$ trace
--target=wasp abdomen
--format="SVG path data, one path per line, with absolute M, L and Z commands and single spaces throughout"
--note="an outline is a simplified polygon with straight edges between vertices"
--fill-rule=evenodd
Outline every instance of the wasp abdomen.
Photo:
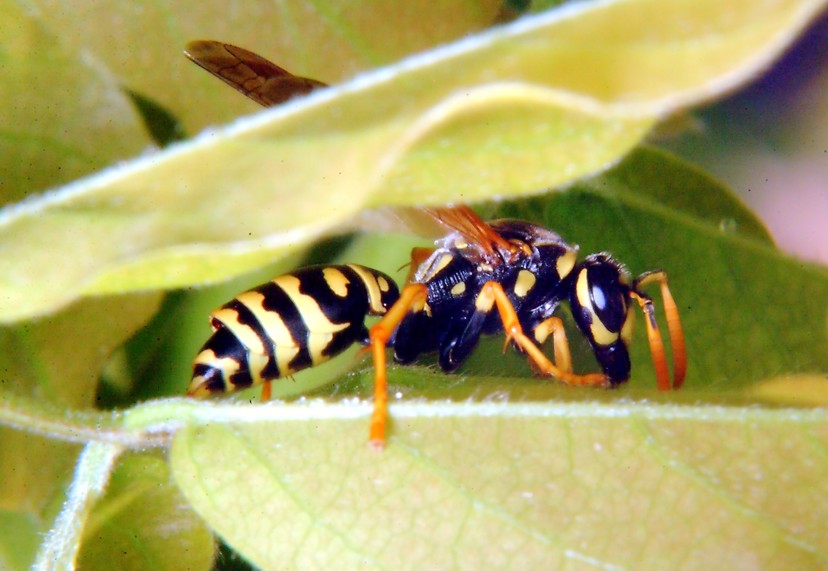
M 373 269 L 351 264 L 335 266 L 312 266 L 281 276 L 254 289 L 241 294 L 211 314 L 211 320 L 214 332 L 195 359 L 189 394 L 198 395 L 238 390 L 286 376 L 328 360 L 356 342 L 366 342 L 367 332 L 364 324 L 365 316 L 383 314 L 399 297 L 398 289 L 390 277 Z

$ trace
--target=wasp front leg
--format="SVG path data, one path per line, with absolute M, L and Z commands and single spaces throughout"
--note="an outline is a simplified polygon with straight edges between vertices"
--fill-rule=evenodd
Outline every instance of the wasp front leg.
M 534 367 L 541 373 L 555 378 L 567 384 L 574 385 L 586 385 L 609 386 L 610 382 L 607 376 L 602 374 L 588 374 L 582 375 L 571 372 L 571 360 L 564 356 L 564 361 L 569 361 L 568 370 L 553 364 L 540 349 L 524 332 L 514 307 L 500 284 L 496 282 L 487 282 L 483 287 L 475 302 L 476 311 L 488 313 L 493 307 L 497 307 L 508 342 L 512 342 L 527 355 Z M 564 352 L 568 356 L 568 343 Z

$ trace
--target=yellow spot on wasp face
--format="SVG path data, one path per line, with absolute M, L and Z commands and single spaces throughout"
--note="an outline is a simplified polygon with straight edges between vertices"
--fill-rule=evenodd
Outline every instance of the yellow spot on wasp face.
M 577 252 L 574 250 L 569 250 L 556 260 L 556 269 L 560 278 L 564 278 L 571 272 L 575 265 L 577 260 Z
M 583 269 L 578 276 L 576 284 L 576 293 L 578 301 L 585 310 L 589 312 L 591 318 L 590 331 L 592 337 L 595 342 L 600 345 L 607 346 L 615 342 L 619 336 L 617 332 L 610 331 L 601 321 L 599 317 L 596 313 L 592 301 L 587 274 L 587 270 Z
M 347 296 L 348 292 L 348 285 L 350 282 L 346 276 L 338 269 L 331 267 L 327 267 L 323 269 L 323 276 L 328 286 L 335 295 L 343 298 Z
M 514 288 L 514 293 L 519 297 L 525 297 L 535 284 L 536 282 L 536 276 L 528 270 L 523 269 L 519 272 Z
M 459 296 L 463 294 L 466 290 L 466 286 L 465 282 L 458 282 L 451 288 L 450 293 L 454 296 Z

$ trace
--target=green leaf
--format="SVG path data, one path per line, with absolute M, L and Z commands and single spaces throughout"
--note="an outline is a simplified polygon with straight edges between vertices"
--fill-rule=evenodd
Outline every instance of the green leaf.
M 580 246 L 582 255 L 607 248 L 634 273 L 664 267 L 680 310 L 688 347 L 688 378 L 681 392 L 657 393 L 644 328 L 639 328 L 632 347 L 633 376 L 629 384 L 615 391 L 577 389 L 534 378 L 527 361 L 511 352 L 501 356 L 502 336 L 493 336 L 457 374 L 445 375 L 427 367 L 390 367 L 391 423 L 389 445 L 381 455 L 367 447 L 369 405 L 331 402 L 331 398 L 371 395 L 372 370 L 338 379 L 313 395 L 328 398 L 299 405 L 205 404 L 173 441 L 173 474 L 192 505 L 228 544 L 261 568 L 297 567 L 428 568 L 440 567 L 539 568 L 550 563 L 640 569 L 723 567 L 818 568 L 828 561 L 824 473 L 828 443 L 828 411 L 805 408 L 826 403 L 828 272 L 776 253 L 765 230 L 732 194 L 707 176 L 658 151 L 639 149 L 611 170 L 562 192 L 488 208 L 492 216 L 515 216 L 545 224 Z M 364 250 L 368 236 L 342 257 L 384 268 L 398 267 L 408 248 L 383 239 L 383 249 L 397 251 L 397 258 Z M 579 372 L 597 368 L 577 331 L 569 331 Z M 770 385 L 756 382 L 782 372 L 801 373 L 799 382 Z M 761 407 L 762 403 L 804 407 L 800 409 Z
M 159 306 L 160 293 L 83 300 L 62 311 L 38 321 L 0 328 L 0 424 L 17 424 L 17 430 L 0 426 L 0 508 L 0 525 L 11 525 L 21 520 L 29 521 L 31 526 L 16 526 L 14 535 L 0 534 L 0 553 L 14 550 L 21 546 L 40 541 L 60 506 L 60 501 L 78 454 L 78 446 L 57 440 L 55 436 L 74 434 L 73 442 L 81 442 L 93 435 L 103 433 L 105 425 L 100 419 L 84 432 L 77 424 L 62 432 L 60 426 L 70 425 L 71 411 L 90 408 L 95 404 L 100 372 L 110 353 L 146 322 Z M 52 410 L 59 406 L 61 411 L 53 421 L 44 422 L 43 409 Z M 28 558 L 25 569 L 32 563 Z
M 828 562 L 826 515 L 824 507 L 826 458 L 823 452 L 828 442 L 828 415 L 824 412 L 747 410 L 712 407 L 615 403 L 609 404 L 402 404 L 391 407 L 396 435 L 381 455 L 365 446 L 367 407 L 321 405 L 283 410 L 285 420 L 266 423 L 212 423 L 179 432 L 172 450 L 173 471 L 186 496 L 227 542 L 260 568 L 313 567 L 348 569 L 498 568 L 521 569 L 573 566 L 648 569 L 681 568 L 819 568 Z
M 0 515 L 0 535 L 3 539 L 0 543 L 0 569 L 11 571 L 27 571 L 34 558 L 40 539 L 36 522 L 26 514 L 2 511 Z
M 15 23 L 0 28 L 0 59 L 4 75 L 0 87 L 0 205 L 24 198 L 27 194 L 86 175 L 111 163 L 137 154 L 148 142 L 138 117 L 111 74 L 97 65 L 86 55 L 67 48 L 58 35 L 44 27 L 42 18 L 13 0 L 1 0 L 0 5 L 0 20 Z
M 82 181 L 51 196 L 0 213 L 0 236 L 7 250 L 0 263 L 0 316 L 7 321 L 50 310 L 80 295 L 177 286 L 221 279 L 261 265 L 337 228 L 363 208 L 385 204 L 422 204 L 523 194 L 558 185 L 603 168 L 630 150 L 662 115 L 715 96 L 758 73 L 793 37 L 825 2 L 782 0 L 762 6 L 743 0 L 738 5 L 709 1 L 692 3 L 639 0 L 632 2 L 587 2 L 536 15 L 424 54 L 204 136 L 193 142 Z M 55 254 L 55 242 L 74 252 L 70 263 Z M 16 285 L 33 284 L 24 292 Z
M 177 488 L 170 482 L 168 462 L 159 456 L 141 455 L 124 458 L 114 473 L 105 495 L 96 505 L 84 530 L 84 541 L 77 568 L 95 570 L 111 567 L 116 560 L 120 569 L 192 570 L 211 569 L 215 549 L 212 535 L 199 518 L 190 510 Z

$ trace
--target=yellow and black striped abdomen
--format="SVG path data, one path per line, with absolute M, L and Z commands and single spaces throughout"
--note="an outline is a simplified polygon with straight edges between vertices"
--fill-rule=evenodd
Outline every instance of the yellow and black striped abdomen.
M 326 361 L 356 342 L 366 342 L 367 333 L 364 323 L 366 316 L 383 314 L 400 296 L 392 279 L 380 272 L 363 266 L 350 264 L 334 266 L 312 266 L 279 277 L 256 288 L 241 294 L 211 314 L 211 321 L 214 332 L 195 359 L 189 395 L 201 395 L 242 389 L 279 378 Z

